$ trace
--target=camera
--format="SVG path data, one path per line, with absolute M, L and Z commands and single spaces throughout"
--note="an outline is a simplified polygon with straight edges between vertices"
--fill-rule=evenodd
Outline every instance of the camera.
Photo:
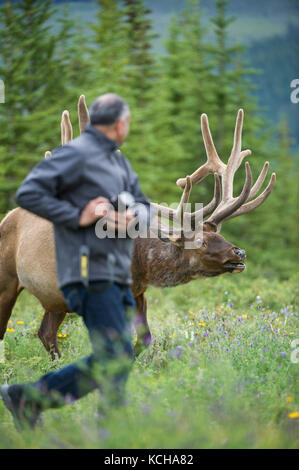
M 119 212 L 123 212 L 127 210 L 127 209 L 131 209 L 136 216 L 137 214 L 135 210 L 134 209 L 135 204 L 136 206 L 136 202 L 134 196 L 130 193 L 126 191 L 123 191 L 117 195 L 110 198 L 110 202 L 115 210 L 115 211 Z

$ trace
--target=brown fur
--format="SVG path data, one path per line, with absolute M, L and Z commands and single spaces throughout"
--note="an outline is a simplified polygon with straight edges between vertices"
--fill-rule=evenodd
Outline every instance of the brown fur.
M 46 349 L 51 352 L 52 360 L 56 354 L 60 355 L 56 340 L 58 329 L 68 311 L 67 307 L 57 282 L 55 259 L 53 226 L 50 222 L 18 207 L 10 212 L 0 224 L 0 340 L 3 339 L 12 310 L 19 293 L 25 288 L 39 300 L 45 311 L 38 335 Z M 149 285 L 160 287 L 168 287 L 186 283 L 193 279 L 210 276 L 215 276 L 227 272 L 227 268 L 222 265 L 227 261 L 241 259 L 234 252 L 235 246 L 228 242 L 220 235 L 215 232 L 206 224 L 203 238 L 207 245 L 196 249 L 184 249 L 184 239 L 178 239 L 166 242 L 156 238 L 137 238 L 134 243 L 132 266 L 132 274 L 133 280 L 132 291 L 136 300 L 137 308 L 135 323 L 138 338 L 135 348 L 137 353 L 150 342 L 150 331 L 147 323 L 145 291 Z

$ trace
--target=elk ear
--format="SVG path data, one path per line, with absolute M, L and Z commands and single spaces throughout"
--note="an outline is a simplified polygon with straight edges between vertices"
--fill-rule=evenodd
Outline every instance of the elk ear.
M 217 230 L 217 226 L 216 224 L 212 222 L 206 221 L 205 223 L 204 221 L 203 227 L 203 231 L 208 232 L 215 232 L 216 234 Z

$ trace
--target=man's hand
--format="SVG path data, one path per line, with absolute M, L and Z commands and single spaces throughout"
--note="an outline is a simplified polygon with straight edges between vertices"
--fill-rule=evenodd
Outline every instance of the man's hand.
M 116 212 L 108 199 L 101 196 L 92 200 L 86 205 L 81 214 L 79 222 L 79 227 L 84 227 L 88 226 L 92 224 L 99 219 L 105 216 L 107 220 L 107 224 L 109 228 L 122 229 L 126 228 L 131 221 L 136 217 L 130 210 L 127 210 L 125 214 L 120 214 Z

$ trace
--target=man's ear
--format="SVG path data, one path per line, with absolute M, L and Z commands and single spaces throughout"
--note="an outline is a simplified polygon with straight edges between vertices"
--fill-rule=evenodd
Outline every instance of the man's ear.
M 203 227 L 203 231 L 208 232 L 215 232 L 216 234 L 217 230 L 217 226 L 216 224 L 212 222 L 206 221 L 205 223 L 204 221 Z

